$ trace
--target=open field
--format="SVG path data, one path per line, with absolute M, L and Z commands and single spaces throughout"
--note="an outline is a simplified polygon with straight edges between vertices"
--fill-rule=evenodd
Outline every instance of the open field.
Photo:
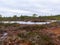
M 1 23 L 0 26 L 0 44 L 3 45 L 17 45 L 15 44 L 22 45 L 60 45 L 60 24 L 59 26 L 60 23 L 54 23 L 42 25 L 34 25 L 20 24 L 15 23 L 13 24 L 8 24 L 10 23 L 5 24 Z
M 60 45 L 60 0 L 0 0 L 0 45 Z

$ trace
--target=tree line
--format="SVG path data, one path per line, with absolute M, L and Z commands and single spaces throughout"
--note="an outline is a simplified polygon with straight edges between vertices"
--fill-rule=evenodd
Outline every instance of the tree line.
M 15 15 L 11 17 L 2 17 L 2 15 L 0 15 L 0 21 L 40 21 L 53 20 L 60 20 L 60 15 L 52 16 L 37 16 L 37 14 L 33 14 L 32 16 L 22 16 L 24 15 L 19 16 Z

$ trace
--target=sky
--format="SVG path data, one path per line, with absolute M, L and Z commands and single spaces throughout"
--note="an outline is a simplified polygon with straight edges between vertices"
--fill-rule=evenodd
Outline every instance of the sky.
M 22 15 L 26 15 L 31 16 L 32 14 L 36 14 L 40 16 L 47 16 L 45 15 L 49 16 L 47 15 L 53 15 L 60 14 L 60 0 L 0 0 L 0 15 L 5 16 L 11 16 L 15 15 L 19 16 Z

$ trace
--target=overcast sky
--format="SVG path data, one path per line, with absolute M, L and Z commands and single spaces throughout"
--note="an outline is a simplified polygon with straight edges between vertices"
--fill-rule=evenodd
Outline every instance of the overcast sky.
M 31 15 L 35 13 L 39 15 L 48 15 L 55 14 L 53 15 L 58 14 L 60 14 L 60 0 L 0 0 L 0 14 L 2 14 L 4 16 L 8 16 L 19 15 L 20 17 L 21 13 L 23 15 Z

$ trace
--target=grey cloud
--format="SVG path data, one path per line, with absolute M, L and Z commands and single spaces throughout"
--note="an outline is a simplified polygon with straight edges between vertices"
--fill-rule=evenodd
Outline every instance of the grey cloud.
M 3 11 L 5 14 L 3 15 L 7 15 L 7 16 L 11 14 L 11 15 L 15 14 L 20 15 L 18 14 L 23 14 L 28 15 L 35 13 L 39 15 L 46 15 L 55 14 L 59 14 L 60 10 L 60 5 L 59 7 L 60 3 L 59 4 L 60 1 L 58 0 L 0 0 L 0 7 L 3 8 L 3 7 L 7 9 L 13 10 L 16 12 L 12 12 L 8 10 L 7 12 L 6 10 L 4 11 L 4 10 L 0 11 L 0 13 L 4 14 L 3 13 Z M 16 11 L 15 10 L 20 10 L 20 12 L 19 13 Z M 21 13 L 22 9 L 24 11 Z M 29 12 L 30 12 L 30 13 L 29 14 Z

